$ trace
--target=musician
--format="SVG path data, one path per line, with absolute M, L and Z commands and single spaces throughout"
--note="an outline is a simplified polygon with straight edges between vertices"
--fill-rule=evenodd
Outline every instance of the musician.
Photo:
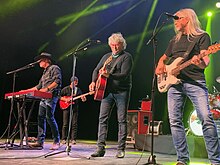
M 62 135 L 62 144 L 66 144 L 68 130 L 69 124 L 71 101 L 72 87 L 73 89 L 73 97 L 81 95 L 82 93 L 81 89 L 78 86 L 77 88 L 78 83 L 78 79 L 75 75 L 74 79 L 73 76 L 70 81 L 71 81 L 71 84 L 65 87 L 61 90 L 61 96 L 60 100 L 63 101 L 65 101 L 69 106 L 65 109 L 63 109 L 63 118 Z M 72 108 L 72 112 L 71 129 L 71 133 L 70 137 L 71 141 L 71 144 L 74 145 L 76 144 L 77 133 L 78 121 L 78 110 L 79 106 L 78 104 L 78 100 L 76 100 L 71 103 L 73 103 Z M 86 101 L 86 97 L 82 95 L 81 99 L 84 103 Z
M 34 58 L 36 59 L 34 60 L 39 61 L 39 66 L 44 69 L 43 75 L 39 81 L 38 85 L 26 90 L 38 90 L 44 92 L 51 92 L 53 96 L 52 99 L 43 99 L 41 100 L 39 105 L 38 120 L 38 129 L 37 142 L 29 145 L 32 147 L 43 148 L 44 140 L 45 142 L 46 128 L 46 119 L 49 125 L 50 125 L 53 139 L 53 144 L 50 149 L 55 150 L 59 148 L 60 142 L 60 137 L 57 123 L 54 117 L 54 114 L 56 106 L 58 100 L 58 96 L 60 93 L 62 80 L 61 69 L 56 65 L 52 64 L 53 60 L 51 54 L 44 52 Z
M 99 74 L 101 74 L 107 78 L 107 84 L 104 97 L 101 101 L 98 131 L 97 150 L 90 156 L 95 157 L 103 157 L 105 154 L 105 150 L 106 142 L 108 127 L 108 121 L 112 110 L 115 104 L 116 106 L 118 125 L 118 150 L 116 156 L 118 158 L 123 158 L 125 155 L 125 151 L 127 132 L 127 111 L 129 103 L 130 93 L 132 84 L 131 75 L 133 61 L 132 57 L 129 53 L 125 51 L 126 47 L 126 42 L 121 33 L 113 33 L 108 39 L 108 43 L 111 49 L 111 52 L 104 55 L 94 70 L 92 76 L 92 81 L 89 86 L 89 90 L 91 91 L 95 90 L 96 86 L 96 82 Z M 109 57 L 113 57 L 112 58 L 111 62 L 106 65 L 105 69 L 102 68 L 104 64 Z
M 164 63 L 168 58 L 172 60 L 171 61 L 179 57 L 183 57 L 185 52 L 189 49 L 190 45 L 194 42 L 194 45 L 188 55 L 186 54 L 182 61 L 191 60 L 191 65 L 181 70 L 177 77 L 182 81 L 178 84 L 175 84 L 170 87 L 167 94 L 168 100 L 168 105 L 169 119 L 173 141 L 177 154 L 177 165 L 184 165 L 189 164 L 190 161 L 188 147 L 186 141 L 186 136 L 182 120 L 183 116 L 183 107 L 187 96 L 193 103 L 199 118 L 202 124 L 202 128 L 208 154 L 209 161 L 213 164 L 220 164 L 220 151 L 218 137 L 215 124 L 212 115 L 210 111 L 208 100 L 208 93 L 205 79 L 204 70 L 208 65 L 210 61 L 208 56 L 205 56 L 201 59 L 196 55 L 206 52 L 210 44 L 210 38 L 208 34 L 200 28 L 200 23 L 194 10 L 190 9 L 181 9 L 174 14 L 179 18 L 176 20 L 174 20 L 174 26 L 176 34 L 170 42 L 165 52 L 159 60 L 157 67 L 155 72 L 158 76 L 167 72 L 168 72 L 168 68 L 166 68 Z M 169 64 L 172 65 L 173 63 Z

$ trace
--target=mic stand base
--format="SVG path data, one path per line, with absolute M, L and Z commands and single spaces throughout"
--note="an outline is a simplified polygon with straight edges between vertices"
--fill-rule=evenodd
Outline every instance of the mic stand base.
M 46 158 L 50 156 L 52 156 L 58 154 L 67 152 L 67 154 L 68 156 L 71 150 L 71 146 L 69 145 L 67 145 L 65 150 L 60 151 L 55 153 L 51 153 L 44 156 Z
M 146 165 L 160 165 L 162 164 L 157 164 L 156 162 L 156 158 L 155 160 L 156 156 L 154 155 L 152 156 L 151 154 L 150 157 L 148 159 L 148 163 L 143 164 Z

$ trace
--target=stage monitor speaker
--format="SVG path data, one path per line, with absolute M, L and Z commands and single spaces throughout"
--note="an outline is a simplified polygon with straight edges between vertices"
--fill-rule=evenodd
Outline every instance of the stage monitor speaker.
M 141 134 L 146 134 L 148 130 L 149 123 L 152 119 L 152 115 L 151 111 L 145 111 L 139 110 L 138 113 L 138 132 L 136 133 Z
M 127 123 L 128 126 L 127 139 L 126 143 L 130 143 L 135 144 L 135 135 L 137 134 L 138 124 L 138 111 L 140 110 L 128 110 Z
M 136 134 L 146 134 L 148 129 L 148 124 L 152 119 L 152 115 L 151 111 L 133 110 L 128 110 L 127 122 L 128 126 L 127 139 L 126 143 L 136 144 L 135 143 L 135 138 Z

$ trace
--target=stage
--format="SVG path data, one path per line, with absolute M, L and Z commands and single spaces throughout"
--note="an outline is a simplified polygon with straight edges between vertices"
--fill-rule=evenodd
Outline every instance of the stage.
M 43 150 L 34 150 L 22 149 L 19 147 L 9 148 L 5 148 L 4 139 L 1 139 L 0 144 L 1 142 L 0 149 L 0 165 L 13 165 L 17 164 L 28 165 L 51 164 L 64 165 L 95 165 L 93 164 L 100 165 L 133 165 L 137 164 L 139 165 L 147 163 L 150 156 L 152 152 L 146 151 L 142 152 L 142 149 L 135 149 L 133 145 L 129 144 L 127 145 L 125 158 L 119 159 L 115 157 L 117 149 L 117 142 L 107 142 L 106 153 L 104 157 L 98 158 L 94 158 L 90 157 L 90 156 L 96 148 L 96 141 L 78 140 L 76 145 L 71 146 L 71 152 L 66 152 L 66 145 L 61 145 L 59 150 L 53 151 L 49 150 L 52 143 L 51 139 L 47 139 Z M 176 154 L 166 154 L 171 151 L 167 151 L 167 153 L 160 153 L 156 152 L 153 154 L 156 155 L 156 163 L 164 165 L 175 165 L 176 161 Z M 191 157 L 191 165 L 199 164 L 200 165 L 205 165 L 209 164 L 208 158 L 197 158 Z M 160 139 L 160 143 L 161 147 L 167 145 L 165 140 L 163 143 L 163 140 L 168 137 Z M 45 157 L 47 155 L 51 153 L 55 153 L 61 151 L 65 152 L 51 156 Z M 15 144 L 19 144 L 19 140 L 15 140 Z M 158 138 L 155 142 L 157 143 Z

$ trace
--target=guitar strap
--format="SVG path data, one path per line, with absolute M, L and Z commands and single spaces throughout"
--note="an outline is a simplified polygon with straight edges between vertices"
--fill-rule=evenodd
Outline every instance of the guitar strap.
M 121 55 L 118 57 L 117 58 L 114 63 L 110 71 L 109 72 L 110 74 L 113 73 L 114 69 L 116 65 L 122 57 L 122 55 Z
M 74 87 L 74 95 L 76 96 L 77 95 L 78 87 Z
M 203 35 L 201 35 L 195 38 L 194 39 L 191 43 L 186 52 L 184 53 L 183 58 L 186 60 L 192 50 L 196 43 L 201 37 Z

